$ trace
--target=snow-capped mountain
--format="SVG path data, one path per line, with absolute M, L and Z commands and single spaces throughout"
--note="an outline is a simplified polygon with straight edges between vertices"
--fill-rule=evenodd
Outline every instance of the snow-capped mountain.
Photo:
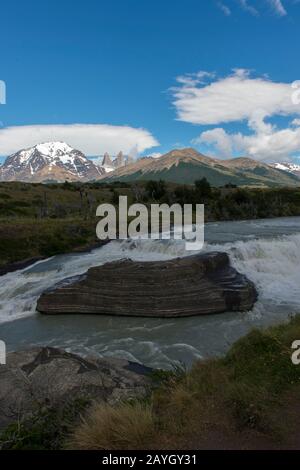
M 32 182 L 41 182 L 47 180 L 54 180 L 59 182 L 70 181 L 85 181 L 97 179 L 104 173 L 104 170 L 98 167 L 81 152 L 75 149 L 63 142 L 46 142 L 27 149 L 21 150 L 7 158 L 0 169 L 0 180 L 5 181 L 15 181 L 13 180 Z
M 300 164 L 281 162 L 283 163 L 275 163 L 271 165 L 273 167 L 277 169 L 289 172 L 298 175 L 296 176 L 300 176 Z

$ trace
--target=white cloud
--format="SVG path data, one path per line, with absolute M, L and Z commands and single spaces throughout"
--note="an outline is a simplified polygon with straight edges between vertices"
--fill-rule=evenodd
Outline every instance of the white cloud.
M 156 139 L 152 136 L 150 132 L 144 129 L 125 126 L 117 126 L 105 124 L 58 124 L 56 125 L 38 125 L 18 126 L 8 127 L 0 129 L 0 155 L 8 155 L 21 149 L 30 147 L 42 142 L 49 141 L 63 141 L 83 152 L 87 155 L 95 155 L 102 154 L 106 151 L 114 155 L 121 150 L 125 153 L 139 153 L 149 148 L 159 145 Z
M 300 150 L 300 127 L 293 129 L 288 128 L 279 130 L 275 129 L 271 134 L 256 134 L 248 136 L 244 136 L 240 134 L 233 135 L 233 140 L 236 146 L 247 152 L 251 156 L 257 159 L 269 161 L 284 160 L 288 160 L 292 154 Z
M 219 1 L 217 4 L 218 6 L 225 16 L 231 16 L 231 10 L 228 6 L 223 3 L 224 2 Z
M 204 71 L 200 71 L 196 73 L 187 74 L 176 77 L 176 81 L 181 84 L 184 85 L 189 85 L 193 86 L 194 85 L 205 84 L 207 79 L 211 79 L 215 77 L 215 74 L 210 72 Z M 176 88 L 173 89 L 176 90 Z
M 233 148 L 232 141 L 231 137 L 227 134 L 223 128 L 215 128 L 215 129 L 203 132 L 201 135 L 191 141 L 192 144 L 196 145 L 204 143 L 210 145 L 214 146 L 217 150 L 219 155 L 223 157 L 231 157 Z
M 269 117 L 273 115 L 290 115 L 300 113 L 300 104 L 296 105 L 292 102 L 292 95 L 294 91 L 289 83 L 279 83 L 273 82 L 264 77 L 252 78 L 249 71 L 244 69 L 236 69 L 233 74 L 223 78 L 208 82 L 204 84 L 199 82 L 195 76 L 193 83 L 184 83 L 181 76 L 181 81 L 177 87 L 172 89 L 174 100 L 173 102 L 177 111 L 177 115 L 179 120 L 186 122 L 205 125 L 210 124 L 227 123 L 242 120 L 250 120 L 257 113 L 258 108 L 263 117 Z
M 220 79 L 210 77 L 204 85 L 195 79 L 193 84 L 181 82 L 179 87 L 173 89 L 174 103 L 177 110 L 178 119 L 192 124 L 209 125 L 218 125 L 216 128 L 204 131 L 191 142 L 195 144 L 204 144 L 215 149 L 219 155 L 227 157 L 232 155 L 233 151 L 238 152 L 259 160 L 273 161 L 278 159 L 287 160 L 296 153 L 300 151 L 300 119 L 295 117 L 286 129 L 278 129 L 275 125 L 268 122 L 268 118 L 279 116 L 300 116 L 300 103 L 296 104 L 292 99 L 294 91 L 292 84 L 273 82 L 265 77 L 252 77 L 249 71 L 242 69 L 237 69 L 229 76 Z M 224 123 L 240 123 L 241 121 L 246 122 L 249 131 L 244 135 L 240 132 L 227 132 L 219 125 Z
M 287 12 L 281 0 L 267 0 L 270 5 L 276 14 L 280 16 L 286 16 L 287 14 Z
M 202 133 L 198 138 L 198 143 L 202 143 L 215 145 L 217 149 L 221 149 L 225 142 L 227 142 L 227 146 L 246 156 L 259 160 L 272 162 L 273 161 L 288 161 L 294 153 L 300 151 L 300 127 L 292 129 L 288 128 L 279 130 L 275 129 L 270 133 L 254 133 L 250 135 L 244 135 L 241 133 L 226 133 L 224 129 L 213 129 Z M 224 155 L 228 156 L 229 154 Z
M 238 0 L 239 3 L 242 8 L 247 12 L 254 16 L 259 16 L 259 12 L 258 11 L 256 8 L 249 4 L 248 0 Z
M 256 6 L 253 6 L 254 0 L 231 0 L 227 0 L 226 4 L 221 0 L 219 1 L 215 0 L 218 7 L 223 13 L 226 16 L 231 16 L 234 11 L 231 6 L 234 2 L 240 6 L 245 12 L 257 17 L 263 15 L 264 3 L 269 5 L 271 12 L 275 13 L 279 17 L 284 17 L 288 15 L 288 12 L 285 6 L 285 2 L 289 2 L 295 4 L 300 3 L 300 0 L 260 0 L 255 2 Z M 230 6 L 227 5 L 229 1 Z M 262 8 L 260 13 L 260 7 Z

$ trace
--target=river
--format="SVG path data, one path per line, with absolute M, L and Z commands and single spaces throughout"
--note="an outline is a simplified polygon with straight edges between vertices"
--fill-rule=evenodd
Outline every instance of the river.
M 189 366 L 194 360 L 223 354 L 233 342 L 253 328 L 275 324 L 300 311 L 300 217 L 209 223 L 205 229 L 206 251 L 217 250 L 225 251 L 229 254 L 232 265 L 255 283 L 259 293 L 259 298 L 253 310 L 247 313 L 235 313 L 178 319 L 159 319 L 81 315 L 44 316 L 36 312 L 35 306 L 38 297 L 43 291 L 64 278 L 85 272 L 90 267 L 114 260 L 129 257 L 135 260 L 159 260 L 188 255 L 183 241 L 166 240 L 160 241 L 114 241 L 89 253 L 59 255 L 37 263 L 25 269 L 0 277 L 0 339 L 6 342 L 8 350 L 17 350 L 35 345 L 44 345 L 60 347 L 83 354 L 124 357 L 154 367 L 168 368 L 180 362 Z

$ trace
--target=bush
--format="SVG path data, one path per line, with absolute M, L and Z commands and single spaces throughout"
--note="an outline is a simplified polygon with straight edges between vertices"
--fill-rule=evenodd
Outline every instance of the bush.
M 27 420 L 11 424 L 0 436 L 0 450 L 56 450 L 61 448 L 66 437 L 74 423 L 78 418 L 78 414 L 85 410 L 90 401 L 83 399 L 77 399 L 66 404 L 61 408 L 45 408 L 35 413 Z
M 150 198 L 157 200 L 161 199 L 166 193 L 166 185 L 164 181 L 163 180 L 155 181 L 149 180 L 146 184 L 146 190 L 148 193 Z
M 200 180 L 196 180 L 195 183 L 196 193 L 198 197 L 203 198 L 207 198 L 211 196 L 212 191 L 210 183 L 209 183 L 205 177 Z

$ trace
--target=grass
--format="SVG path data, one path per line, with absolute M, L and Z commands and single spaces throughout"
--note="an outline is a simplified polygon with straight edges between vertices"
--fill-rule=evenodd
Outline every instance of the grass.
M 104 403 L 100 405 L 94 405 L 83 419 L 81 424 L 72 435 L 68 442 L 68 447 L 72 449 L 99 450 L 109 449 L 114 450 L 123 449 L 130 450 L 147 448 L 148 443 L 152 440 L 155 432 L 154 416 L 149 405 L 137 402 L 132 404 L 120 404 L 114 407 Z

